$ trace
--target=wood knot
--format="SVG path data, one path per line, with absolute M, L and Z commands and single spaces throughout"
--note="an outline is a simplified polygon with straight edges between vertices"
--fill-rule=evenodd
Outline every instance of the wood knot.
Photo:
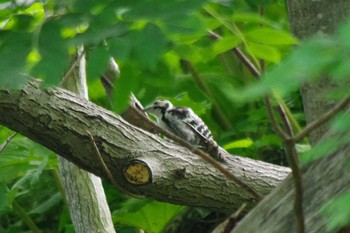
M 152 173 L 148 165 L 145 163 L 141 161 L 137 160 L 133 160 L 128 164 L 124 170 L 124 175 L 127 181 L 132 184 L 137 185 L 143 185 L 152 182 Z

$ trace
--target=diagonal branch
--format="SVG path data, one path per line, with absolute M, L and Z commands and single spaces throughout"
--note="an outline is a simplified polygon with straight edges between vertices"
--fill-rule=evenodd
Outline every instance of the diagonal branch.
M 293 137 L 293 141 L 297 142 L 301 140 L 311 132 L 329 120 L 341 110 L 348 105 L 349 105 L 350 101 L 350 97 L 346 97 L 334 106 L 327 112 L 323 115 L 317 120 L 307 125 L 300 133 Z
M 91 141 L 91 134 L 103 160 L 105 165 L 115 180 L 118 188 L 128 193 L 139 196 L 145 196 L 159 200 L 177 204 L 197 206 L 228 213 L 239 208 L 243 201 L 247 203 L 247 211 L 253 207 L 256 203 L 251 194 L 237 183 L 228 178 L 201 158 L 194 155 L 191 150 L 163 140 L 157 136 L 149 133 L 128 123 L 120 117 L 88 101 L 78 97 L 72 93 L 58 88 L 44 90 L 32 83 L 18 91 L 0 90 L 0 124 L 20 133 L 45 146 L 84 169 L 107 180 L 111 181 L 101 163 L 101 159 L 96 154 L 96 148 Z M 250 187 L 254 187 L 254 191 L 260 196 L 266 195 L 289 173 L 291 169 L 229 154 L 226 164 L 221 164 L 225 169 Z M 130 164 L 143 164 L 149 176 L 148 182 L 141 185 L 130 183 L 125 173 Z

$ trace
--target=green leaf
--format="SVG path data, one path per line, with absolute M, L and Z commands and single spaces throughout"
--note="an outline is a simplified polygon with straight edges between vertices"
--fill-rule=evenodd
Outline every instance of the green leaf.
M 326 229 L 327 232 L 336 232 L 343 227 L 348 226 L 350 222 L 350 207 L 349 209 L 348 205 L 350 202 L 350 191 L 341 194 L 337 196 L 331 200 L 324 206 L 321 208 L 321 212 L 327 222 Z
M 332 132 L 343 133 L 348 133 L 350 130 L 349 117 L 348 113 L 340 113 L 332 120 L 331 124 L 331 128 Z
M 281 55 L 279 51 L 275 48 L 271 46 L 265 45 L 260 44 L 252 42 L 248 42 L 250 43 L 247 43 L 247 47 L 248 51 L 256 57 L 264 60 L 272 62 L 277 63 L 281 60 Z
M 234 141 L 233 141 L 224 145 L 224 149 L 228 150 L 238 148 L 248 148 L 252 146 L 254 142 L 250 139 L 242 139 Z
M 152 24 L 147 24 L 143 30 L 139 31 L 135 31 L 133 35 L 133 39 L 136 43 L 134 45 L 132 55 L 133 57 L 139 64 L 142 67 L 153 69 L 156 69 L 156 64 L 160 59 L 162 55 L 166 52 L 168 45 L 168 41 L 163 34 L 160 29 L 156 25 Z
M 9 190 L 7 186 L 8 185 L 2 184 L 0 182 L 0 213 L 12 209 L 12 204 L 14 200 L 18 193 L 18 190 L 16 189 Z
M 9 191 L 6 185 L 0 183 L 0 213 L 4 211 L 9 208 L 10 208 L 11 204 L 9 203 L 8 203 L 7 199 L 7 195 Z
M 131 92 L 138 86 L 138 79 L 139 77 L 134 67 L 128 67 L 124 66 L 121 73 L 120 78 L 119 76 L 115 83 L 115 88 L 113 91 L 113 109 L 119 114 L 123 113 L 129 105 L 129 100 Z
M 120 37 L 116 38 L 112 38 L 112 39 L 108 41 L 108 46 L 114 58 L 115 58 L 119 61 L 125 61 L 130 58 L 131 53 L 133 44 L 132 45 L 132 41 L 129 40 L 128 37 Z
M 61 29 L 60 23 L 57 21 L 47 21 L 42 27 L 39 37 L 38 46 L 38 50 L 40 54 L 41 59 L 33 69 L 32 71 L 33 75 L 38 77 L 45 78 L 46 84 L 58 84 L 60 79 L 64 76 L 65 72 L 68 70 L 70 58 L 69 58 L 67 46 L 68 46 L 66 42 L 62 37 L 60 33 Z
M 201 59 L 201 57 L 197 48 L 196 47 L 185 44 L 179 44 L 175 45 L 174 49 L 173 49 L 178 56 L 183 59 L 193 61 L 193 62 L 200 61 Z
M 48 162 L 49 155 L 52 155 L 52 152 L 42 146 L 38 144 L 33 142 L 26 138 L 15 138 L 11 142 L 2 153 L 2 156 L 0 156 L 0 169 L 2 174 L 0 177 L 0 182 L 6 183 L 13 182 L 13 180 L 17 178 L 22 178 L 13 186 L 20 186 L 27 183 L 29 184 L 38 181 L 38 177 L 42 172 L 46 166 Z
M 309 144 L 296 144 L 296 149 L 298 153 L 304 153 L 311 150 L 311 145 Z
M 134 4 L 128 5 L 130 12 L 126 13 L 126 17 L 130 18 L 139 19 L 146 19 L 144 18 L 153 19 L 162 19 L 177 18 L 180 20 L 184 17 L 188 17 L 188 13 L 193 11 L 201 7 L 208 0 L 193 0 L 189 1 L 177 0 L 168 1 L 158 0 L 142 0 L 138 4 Z M 126 0 L 127 4 L 133 3 Z
M 16 14 L 18 15 L 13 15 L 8 22 L 7 22 L 5 27 L 4 28 L 5 30 L 20 31 L 24 31 L 22 32 L 29 31 L 30 31 L 32 23 L 34 22 L 34 17 L 30 15 L 26 14 Z
M 193 13 L 185 17 L 174 17 L 167 19 L 166 18 L 163 22 L 165 25 L 166 31 L 170 36 L 175 34 L 178 35 L 184 36 L 185 35 L 191 35 L 202 36 L 206 35 L 207 31 L 204 25 L 204 23 L 202 19 L 199 15 Z
M 246 24 L 249 23 L 253 23 L 257 25 L 257 24 L 264 25 L 271 25 L 272 23 L 265 18 L 258 14 L 250 13 L 246 13 L 236 12 L 232 17 L 232 19 L 236 22 L 241 22 Z
M 124 35 L 127 31 L 127 29 L 125 25 L 120 23 L 121 24 L 107 25 L 109 26 L 104 25 L 103 27 L 91 29 L 90 27 L 88 30 L 72 39 L 70 43 L 78 46 L 82 44 L 89 45 L 97 45 L 107 39 L 117 37 Z
M 0 34 L 0 87 L 16 88 L 20 88 L 30 76 L 24 75 L 26 60 L 28 55 L 31 50 L 32 44 L 32 36 L 30 33 L 2 31 Z
M 238 46 L 241 42 L 241 40 L 237 37 L 233 35 L 232 36 L 228 36 L 221 39 L 215 42 L 213 48 L 214 55 L 220 54 L 224 52 L 228 51 Z
M 102 74 L 107 71 L 110 58 L 110 55 L 105 46 L 99 46 L 93 49 L 93 51 L 88 53 L 87 58 L 87 62 L 86 67 L 87 77 L 89 81 L 93 81 L 95 79 L 99 79 Z
M 254 145 L 258 148 L 266 146 L 270 146 L 273 145 L 278 146 L 280 147 L 282 143 L 280 138 L 274 134 L 271 134 L 267 135 L 263 135 L 262 137 L 255 141 Z
M 261 78 L 261 81 L 253 84 L 242 90 L 237 89 L 233 90 L 233 87 L 227 86 L 222 87 L 222 91 L 233 101 L 249 101 L 253 99 L 260 98 L 273 92 L 277 93 L 280 96 L 285 96 L 286 94 L 296 90 L 300 85 L 302 83 L 320 78 L 321 74 L 326 74 L 326 70 L 331 68 L 336 60 L 339 52 L 336 41 L 327 38 L 315 39 L 311 40 L 304 44 L 292 53 L 277 66 L 273 66 L 271 69 L 267 70 Z M 257 52 L 260 54 L 263 50 Z
M 297 39 L 294 37 L 289 33 L 270 28 L 258 28 L 253 30 L 246 33 L 245 35 L 246 39 L 253 42 L 265 44 L 270 45 L 292 45 L 297 43 Z
M 139 229 L 142 229 L 150 233 L 160 233 L 171 219 L 185 209 L 183 207 L 170 204 L 152 201 L 152 202 L 132 199 L 126 203 L 123 208 L 113 213 L 113 222 L 119 224 L 124 225 L 133 226 Z

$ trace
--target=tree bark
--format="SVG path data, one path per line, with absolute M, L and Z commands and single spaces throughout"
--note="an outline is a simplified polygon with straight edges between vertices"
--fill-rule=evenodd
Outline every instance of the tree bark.
M 64 90 L 57 88 L 43 90 L 37 85 L 30 83 L 20 91 L 4 90 L 0 91 L 0 123 L 40 143 L 84 169 L 98 176 L 113 182 L 120 189 L 137 196 L 145 196 L 162 201 L 178 204 L 202 207 L 218 211 L 231 212 L 237 209 L 244 203 L 248 203 L 247 211 L 256 204 L 249 193 L 202 160 L 187 149 L 161 139 L 156 135 L 151 134 L 126 122 L 120 117 L 92 103 Z M 233 155 L 227 158 L 227 164 L 222 164 L 238 178 L 262 196 L 268 194 L 290 172 L 289 168 L 282 167 Z M 105 164 L 107 169 L 103 168 Z
M 115 233 L 115 231 L 109 207 L 106 198 L 101 179 L 93 174 L 81 169 L 69 161 L 62 157 L 58 157 L 59 169 L 65 190 L 65 194 L 70 212 L 71 217 L 74 227 L 76 233 L 98 232 L 103 233 Z M 78 49 L 75 62 L 77 65 L 75 68 L 73 64 L 73 72 L 63 81 L 62 86 L 68 90 L 72 91 L 83 98 L 88 99 L 88 92 L 86 80 L 86 74 L 85 70 L 86 64 L 83 46 Z
M 321 210 L 329 200 L 349 189 L 350 177 L 350 170 L 344 167 L 344 163 L 350 153 L 350 145 L 339 150 L 333 154 L 317 161 L 303 169 L 303 185 L 304 213 L 307 233 L 319 233 L 326 232 L 326 216 L 322 215 Z M 295 216 L 293 208 L 294 192 L 292 176 L 288 176 L 288 178 L 280 185 L 240 222 L 233 232 L 238 233 L 242 232 L 247 233 L 282 233 L 292 233 L 296 232 Z
M 290 26 L 293 33 L 298 39 L 305 39 L 311 36 L 323 36 L 334 32 L 341 23 L 349 16 L 350 0 L 322 0 L 318 1 L 292 0 L 287 2 Z M 307 83 L 302 86 L 301 91 L 306 119 L 308 123 L 315 121 L 320 116 L 329 110 L 334 104 L 327 95 L 337 87 L 328 77 L 321 77 L 319 82 Z M 328 125 L 325 124 L 310 133 L 310 140 L 312 144 L 316 144 L 327 131 Z

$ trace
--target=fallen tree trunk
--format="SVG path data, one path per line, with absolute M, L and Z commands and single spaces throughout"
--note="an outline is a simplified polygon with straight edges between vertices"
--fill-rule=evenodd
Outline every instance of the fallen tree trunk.
M 244 203 L 248 203 L 247 210 L 253 207 L 256 203 L 248 193 L 233 181 L 229 180 L 220 172 L 187 149 L 161 139 L 156 135 L 151 134 L 126 122 L 120 117 L 98 106 L 67 91 L 58 88 L 42 89 L 36 84 L 30 83 L 21 90 L 0 90 L 0 123 L 5 126 L 24 135 L 48 148 L 86 170 L 111 182 L 126 192 L 138 196 L 145 196 L 162 201 L 178 204 L 202 207 L 214 210 L 229 212 L 236 210 Z M 232 155 L 227 160 L 227 164 L 223 165 L 238 178 L 262 196 L 266 195 L 284 179 L 291 170 L 287 168 Z

